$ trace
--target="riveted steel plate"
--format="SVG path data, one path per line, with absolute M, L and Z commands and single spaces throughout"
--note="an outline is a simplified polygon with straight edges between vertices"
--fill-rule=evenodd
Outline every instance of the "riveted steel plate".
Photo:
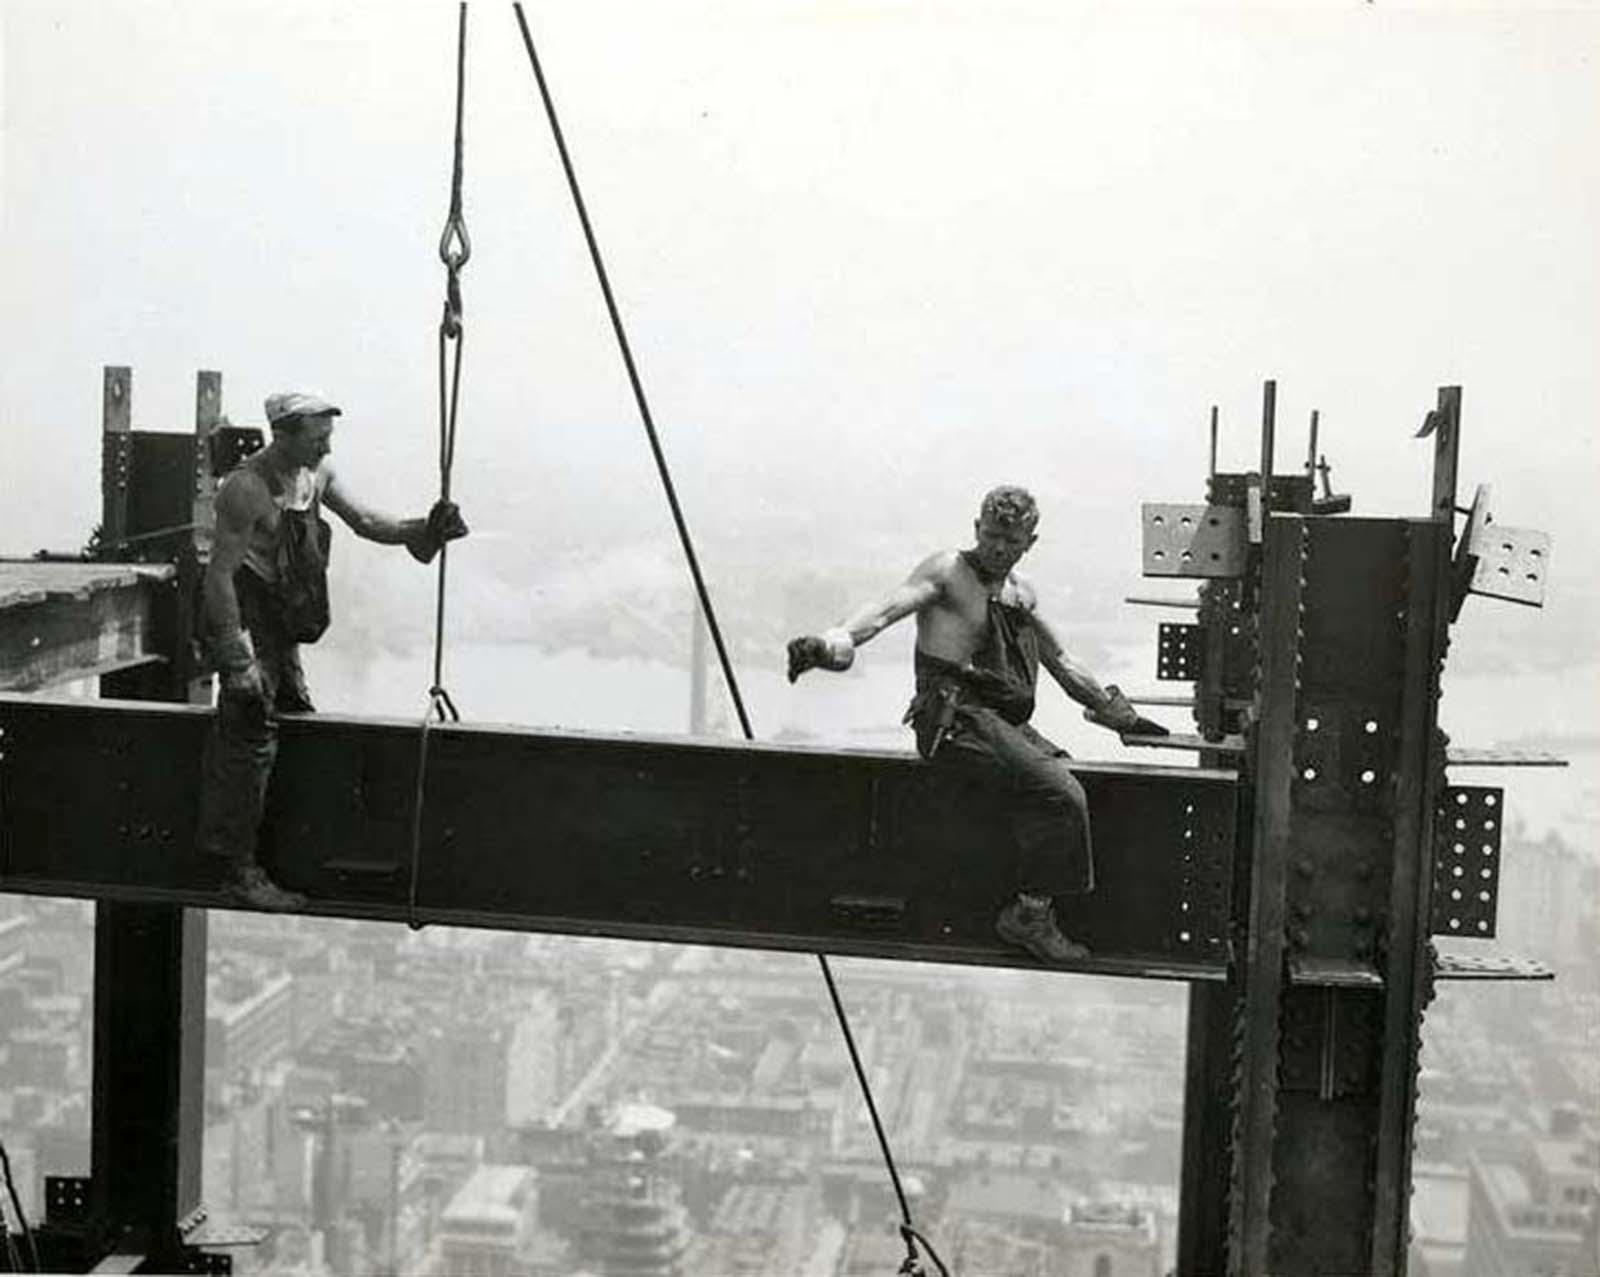
M 1470 587 L 1472 593 L 1538 607 L 1543 606 L 1552 540 L 1545 532 L 1489 523 L 1480 532 L 1475 545 L 1476 564 Z
M 991 965 L 1033 963 L 993 938 L 994 914 L 1015 891 L 1016 857 L 1005 790 L 906 753 L 825 750 L 446 723 L 430 729 L 416 884 L 417 921 Z M 0 766 L 0 889 L 205 905 L 222 903 L 193 844 L 197 780 L 211 713 L 195 707 L 0 696 L 6 751 Z M 1092 950 L 1082 969 L 1161 978 L 1219 978 L 1225 973 L 1237 782 L 1232 771 L 1076 761 L 1071 765 L 1088 798 L 1096 850 L 1096 890 L 1067 915 L 1072 934 Z M 374 780 L 416 782 L 417 724 L 320 714 L 285 717 L 261 843 L 261 860 L 286 886 L 308 893 L 308 912 L 399 921 L 410 917 L 412 823 L 398 793 L 376 791 Z M 388 872 L 347 872 L 349 859 Z
M 1246 548 L 1242 512 L 1234 508 L 1218 505 L 1144 504 L 1142 508 L 1144 576 L 1203 578 L 1236 577 L 1244 573 Z
M 1164 681 L 1194 681 L 1201 677 L 1204 669 L 1205 633 L 1200 625 L 1181 623 L 1161 623 L 1158 629 L 1157 678 Z
M 1444 789 L 1435 817 L 1435 839 L 1431 929 L 1434 934 L 1486 938 L 1494 936 L 1504 801 L 1503 789 L 1492 787 L 1448 786 Z

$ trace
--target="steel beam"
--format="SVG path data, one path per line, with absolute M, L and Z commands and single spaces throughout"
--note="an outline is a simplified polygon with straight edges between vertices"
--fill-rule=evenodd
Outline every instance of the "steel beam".
M 1014 888 L 1014 860 L 1000 795 L 900 754 L 593 735 L 467 725 L 430 727 L 418 842 L 413 846 L 420 728 L 414 723 L 310 715 L 284 719 L 261 853 L 279 880 L 310 895 L 312 911 L 345 916 L 881 955 L 969 963 L 1017 963 L 1018 955 L 992 939 L 993 914 Z M 187 707 L 0 696 L 6 751 L 0 770 L 0 882 L 8 890 L 218 905 L 191 845 L 200 755 L 210 713 Z M 1159 977 L 1220 979 L 1224 975 L 1236 784 L 1231 771 L 1085 763 L 1076 766 L 1090 802 L 1098 855 L 1096 892 L 1069 907 L 1064 924 L 1095 951 L 1082 969 Z
M 154 617 L 165 594 L 173 589 L 174 570 L 166 565 L 0 562 L 0 609 L 5 615 L 0 628 L 0 689 L 26 691 L 163 661 Z

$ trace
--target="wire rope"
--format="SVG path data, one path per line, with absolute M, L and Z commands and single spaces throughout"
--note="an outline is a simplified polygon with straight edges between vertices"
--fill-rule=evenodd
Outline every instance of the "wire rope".
M 717 656 L 745 741 L 756 739 L 714 609 L 643 386 L 551 94 L 520 2 L 512 5 L 598 280 L 639 413 Z M 949 1274 L 941 1258 L 914 1225 L 909 1202 L 826 954 L 816 954 L 891 1181 L 901 1214 L 900 1233 L 908 1252 L 898 1272 L 913 1277 L 924 1272 L 916 1250 L 919 1244 L 926 1249 L 941 1274 Z

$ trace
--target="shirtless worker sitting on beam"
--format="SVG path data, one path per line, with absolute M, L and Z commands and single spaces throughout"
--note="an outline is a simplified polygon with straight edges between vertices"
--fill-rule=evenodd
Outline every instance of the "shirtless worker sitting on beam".
M 1028 724 L 1034 708 L 1037 670 L 1041 663 L 1070 698 L 1086 706 L 1084 718 L 1123 734 L 1168 734 L 1164 727 L 1140 716 L 1116 685 L 1103 686 L 1067 654 L 1038 610 L 1034 587 L 1012 569 L 1037 539 L 1038 507 L 1030 492 L 1018 487 L 1001 485 L 983 497 L 972 549 L 939 551 L 921 562 L 900 586 L 823 634 L 798 637 L 788 644 L 788 681 L 815 667 L 843 672 L 853 664 L 855 648 L 908 615 L 916 614 L 915 694 L 904 720 L 915 729 L 918 753 L 933 764 L 983 773 L 1007 787 L 1011 830 L 1018 846 L 1017 895 L 997 916 L 996 934 L 1044 962 L 1066 962 L 1088 957 L 1088 949 L 1062 933 L 1055 918 L 1054 897 L 1093 891 L 1095 876 L 1086 797 L 1066 762 L 1070 756 Z

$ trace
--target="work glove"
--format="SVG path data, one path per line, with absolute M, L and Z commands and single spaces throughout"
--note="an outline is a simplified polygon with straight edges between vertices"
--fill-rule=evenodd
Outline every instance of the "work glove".
M 426 519 L 417 521 L 416 532 L 406 540 L 406 548 L 419 563 L 429 564 L 442 547 L 449 542 L 466 536 L 470 532 L 455 502 L 442 499 L 434 503 Z
M 1106 686 L 1107 700 L 1103 706 L 1084 710 L 1084 716 L 1086 720 L 1111 729 L 1121 736 L 1144 735 L 1164 736 L 1170 734 L 1166 727 L 1139 714 L 1120 688 L 1113 683 Z
M 250 664 L 223 671 L 221 676 L 223 695 L 233 700 L 248 703 L 265 703 L 265 687 L 259 666 L 252 660 Z
M 813 668 L 820 667 L 835 671 L 850 669 L 854 659 L 854 645 L 843 630 L 831 630 L 822 635 L 805 635 L 792 640 L 787 644 L 788 663 L 787 680 L 792 684 L 805 672 Z

